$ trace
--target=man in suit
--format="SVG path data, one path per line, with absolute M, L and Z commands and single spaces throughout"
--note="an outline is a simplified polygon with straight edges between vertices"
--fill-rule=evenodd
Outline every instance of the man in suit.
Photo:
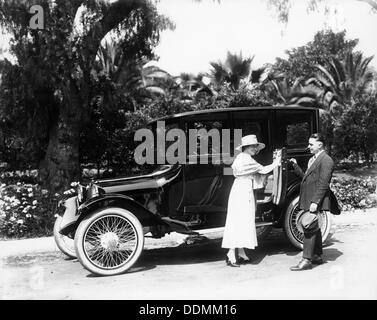
M 318 221 L 318 215 L 320 211 L 329 211 L 335 214 L 341 213 L 336 199 L 329 187 L 334 167 L 334 163 L 330 156 L 324 151 L 325 143 L 322 135 L 316 133 L 310 136 L 308 148 L 313 155 L 309 160 L 307 169 L 305 174 L 297 164 L 296 159 L 290 159 L 295 171 L 302 179 L 300 188 L 299 209 L 304 211 L 298 222 L 301 226 L 304 232 L 303 251 L 303 255 L 298 265 L 291 267 L 291 271 L 298 271 L 311 269 L 313 264 L 322 264 L 322 236 Z

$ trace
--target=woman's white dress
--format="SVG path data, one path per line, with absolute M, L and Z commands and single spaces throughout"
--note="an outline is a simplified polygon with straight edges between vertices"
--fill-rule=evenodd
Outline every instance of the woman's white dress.
M 248 154 L 243 152 L 238 154 L 232 165 L 233 172 L 235 179 L 231 189 L 228 201 L 227 214 L 222 243 L 222 248 L 245 248 L 254 249 L 257 245 L 257 239 L 255 223 L 255 212 L 256 206 L 253 189 L 260 187 L 261 179 L 261 174 L 258 172 L 264 167 L 257 162 Z

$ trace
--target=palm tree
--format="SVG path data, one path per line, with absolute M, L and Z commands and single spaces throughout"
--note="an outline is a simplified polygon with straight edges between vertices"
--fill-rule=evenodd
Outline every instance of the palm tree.
M 251 72 L 251 77 L 250 81 L 266 93 L 268 97 L 269 97 L 278 104 L 288 105 L 289 104 L 294 104 L 304 106 L 321 106 L 323 102 L 321 91 L 316 86 L 305 83 L 302 77 L 296 79 L 292 85 L 284 73 L 274 70 L 271 65 L 266 65 Z
M 189 73 L 181 73 L 177 78 L 176 76 L 176 81 L 179 86 L 179 90 L 182 100 L 192 100 L 196 97 L 201 94 L 207 94 L 213 97 L 214 93 L 212 90 L 204 81 L 204 74 L 200 73 L 196 75 Z
M 170 87 L 175 85 L 174 79 L 170 74 L 156 66 L 148 65 L 149 61 L 144 58 L 129 60 L 124 54 L 118 42 L 114 38 L 110 38 L 100 47 L 97 53 L 97 63 L 94 72 L 100 77 L 106 77 L 102 84 L 103 98 L 106 105 L 112 107 L 116 106 L 115 98 L 121 96 L 131 103 L 135 111 L 138 105 L 146 99 L 151 99 L 155 96 L 162 96 L 166 94 Z
M 318 70 L 317 74 L 306 82 L 309 84 L 313 84 L 322 89 L 322 95 L 329 98 L 328 103 L 329 108 L 332 108 L 335 104 L 346 105 L 353 104 L 357 95 L 365 92 L 369 84 L 373 78 L 373 73 L 368 70 L 368 66 L 373 57 L 364 58 L 361 52 L 354 53 L 348 52 L 344 61 L 340 61 L 336 56 L 327 61 L 328 66 L 319 65 L 315 66 Z
M 227 82 L 233 90 L 238 90 L 241 80 L 246 78 L 250 76 L 251 64 L 254 57 L 244 59 L 241 52 L 239 55 L 228 52 L 227 57 L 224 63 L 220 61 L 216 62 L 211 62 L 212 69 L 210 71 L 209 75 L 212 80 L 212 83 L 216 86 L 220 86 Z
M 145 91 L 152 95 L 156 95 L 165 96 L 173 88 L 177 86 L 174 77 L 167 72 L 163 70 L 157 66 L 148 66 L 145 64 L 140 67 L 141 72 L 142 86 Z
M 369 85 L 373 78 L 373 73 L 369 71 L 368 66 L 373 57 L 364 58 L 361 52 L 356 53 L 348 52 L 344 60 L 342 61 L 335 57 L 327 60 L 327 66 L 317 65 L 316 67 L 318 71 L 313 78 L 308 79 L 306 83 L 312 85 L 320 90 L 320 96 L 323 102 L 325 112 L 322 112 L 323 122 L 322 128 L 328 140 L 329 152 L 331 153 L 334 138 L 334 134 L 339 124 L 340 119 L 344 109 L 351 107 L 355 104 L 355 99 L 361 94 L 367 91 Z

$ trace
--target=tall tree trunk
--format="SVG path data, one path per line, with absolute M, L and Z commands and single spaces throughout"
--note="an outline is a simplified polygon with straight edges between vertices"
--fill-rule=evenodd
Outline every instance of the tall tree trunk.
M 79 180 L 81 175 L 79 159 L 80 157 L 79 146 L 80 130 L 83 120 L 86 124 L 89 118 L 88 109 L 90 96 L 90 73 L 101 41 L 108 32 L 116 27 L 125 19 L 131 15 L 134 10 L 148 8 L 148 0 L 119 0 L 113 2 L 106 8 L 104 8 L 103 17 L 95 23 L 82 40 L 85 45 L 81 53 L 83 57 L 82 62 L 83 78 L 77 86 L 74 79 L 67 80 L 66 85 L 63 89 L 64 102 L 59 109 L 59 115 L 57 121 L 51 126 L 49 142 L 45 157 L 40 166 L 40 178 L 45 186 L 52 192 L 59 192 L 69 188 L 71 182 Z
M 6 146 L 5 141 L 5 133 L 3 133 L 3 129 L 1 127 L 0 130 L 0 150 L 2 153 L 3 151 L 5 156 L 5 151 Z
M 67 118 L 66 120 L 60 119 L 51 129 L 49 142 L 44 161 L 40 170 L 40 179 L 42 179 L 43 185 L 53 193 L 62 191 L 69 188 L 71 182 L 79 180 L 80 176 L 79 147 L 79 119 Z
M 49 141 L 44 160 L 41 162 L 39 178 L 43 185 L 52 193 L 60 192 L 70 188 L 71 182 L 79 180 L 81 176 L 80 167 L 80 155 L 79 148 L 80 134 L 83 108 L 82 107 L 82 100 L 76 88 L 71 83 L 70 90 L 65 91 L 68 98 L 64 106 L 59 109 L 59 114 L 54 120 L 50 128 L 49 137 Z

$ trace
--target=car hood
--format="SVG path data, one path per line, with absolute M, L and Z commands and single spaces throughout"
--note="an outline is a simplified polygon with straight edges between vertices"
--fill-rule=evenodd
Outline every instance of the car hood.
M 149 174 L 132 177 L 126 177 L 110 179 L 102 180 L 98 180 L 95 182 L 100 188 L 104 189 L 106 193 L 115 193 L 125 191 L 137 190 L 146 189 L 155 189 L 161 187 L 167 183 L 173 180 L 180 172 L 180 166 L 172 165 L 163 165 L 160 169 L 153 172 Z

